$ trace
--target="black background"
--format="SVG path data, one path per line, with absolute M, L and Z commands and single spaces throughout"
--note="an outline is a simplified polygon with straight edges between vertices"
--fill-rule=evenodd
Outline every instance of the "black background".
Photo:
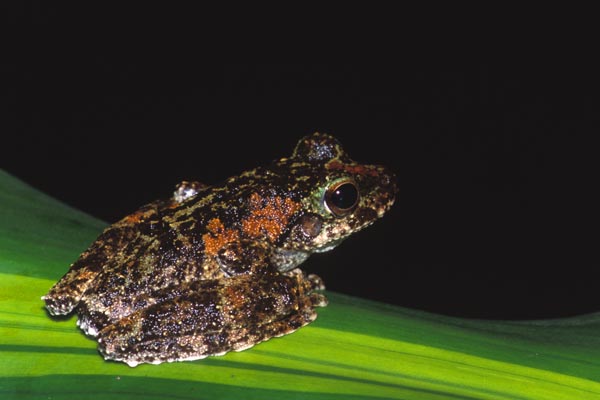
M 322 276 L 330 290 L 448 315 L 491 318 L 535 318 L 558 317 L 600 310 L 595 271 L 599 268 L 597 249 L 598 211 L 596 149 L 589 136 L 598 134 L 597 69 L 572 61 L 441 62 L 432 58 L 401 62 L 374 61 L 368 64 L 219 64 L 158 53 L 153 56 L 82 54 L 73 49 L 63 52 L 41 48 L 9 66 L 8 76 L 18 82 L 16 90 L 4 93 L 3 135 L 10 145 L 3 148 L 1 167 L 39 189 L 106 221 L 114 221 L 152 199 L 169 196 L 175 183 L 184 179 L 213 183 L 291 153 L 297 139 L 316 130 L 335 134 L 355 160 L 386 165 L 396 172 L 400 190 L 396 204 L 386 217 L 368 229 L 351 237 L 333 252 L 312 256 L 303 267 Z

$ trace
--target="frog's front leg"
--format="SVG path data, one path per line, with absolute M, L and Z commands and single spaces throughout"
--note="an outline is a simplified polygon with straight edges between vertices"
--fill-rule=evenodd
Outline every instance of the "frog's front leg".
M 213 355 L 220 355 L 232 350 L 239 351 L 271 338 L 288 334 L 316 319 L 315 307 L 327 305 L 323 295 L 313 292 L 314 281 L 301 274 L 286 275 L 268 272 L 263 274 L 242 274 L 225 279 L 197 281 L 177 290 L 178 295 L 168 294 L 163 301 L 138 311 L 106 327 L 99 332 L 99 350 L 106 359 L 122 361 L 132 366 L 142 363 L 156 363 L 198 359 Z
M 272 272 L 276 271 L 275 267 L 271 265 L 269 259 L 271 252 L 270 246 L 263 241 L 259 241 L 243 239 L 238 241 L 225 244 L 217 253 L 216 259 L 220 269 L 229 276 L 233 276 L 245 274 Z

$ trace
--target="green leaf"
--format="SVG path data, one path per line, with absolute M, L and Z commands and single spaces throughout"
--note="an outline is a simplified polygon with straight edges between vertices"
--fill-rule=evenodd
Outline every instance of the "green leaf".
M 317 321 L 293 334 L 271 340 L 246 351 L 190 362 L 130 367 L 124 364 L 104 361 L 96 350 L 96 342 L 83 334 L 75 325 L 75 318 L 50 318 L 40 298 L 66 271 L 71 262 L 92 242 L 106 224 L 67 206 L 31 188 L 0 170 L 0 384 L 0 398 L 47 398 L 232 399 L 567 399 L 600 399 L 600 313 L 559 320 L 518 322 L 469 320 L 435 315 L 373 302 L 329 292 L 330 306 L 320 310 Z

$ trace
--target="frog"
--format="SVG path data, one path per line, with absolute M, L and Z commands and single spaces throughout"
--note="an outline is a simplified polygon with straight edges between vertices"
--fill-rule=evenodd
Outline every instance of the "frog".
M 87 335 L 97 339 L 99 353 L 107 360 L 123 362 L 133 367 L 139 364 L 194 360 L 246 349 L 264 341 L 291 333 L 315 320 L 317 316 L 316 308 L 328 305 L 323 281 L 316 274 L 308 274 L 298 267 L 311 255 L 332 250 L 347 238 L 381 218 L 393 205 L 397 191 L 395 175 L 384 166 L 358 163 L 352 160 L 334 136 L 317 132 L 300 139 L 291 155 L 229 178 L 218 184 L 208 185 L 195 181 L 184 181 L 177 185 L 171 197 L 149 203 L 106 228 L 42 299 L 51 317 L 77 313 L 77 325 Z

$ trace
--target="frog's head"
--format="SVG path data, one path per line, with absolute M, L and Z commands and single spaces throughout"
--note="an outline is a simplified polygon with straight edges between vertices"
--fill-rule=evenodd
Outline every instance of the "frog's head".
M 312 253 L 328 251 L 352 234 L 366 227 L 385 214 L 394 203 L 397 188 L 395 175 L 384 167 L 356 163 L 349 157 L 335 138 L 327 134 L 315 133 L 300 140 L 291 157 L 280 160 L 278 164 L 289 174 L 290 191 L 302 204 L 302 209 L 279 244 L 274 260 L 281 270 L 288 270 L 301 263 Z

